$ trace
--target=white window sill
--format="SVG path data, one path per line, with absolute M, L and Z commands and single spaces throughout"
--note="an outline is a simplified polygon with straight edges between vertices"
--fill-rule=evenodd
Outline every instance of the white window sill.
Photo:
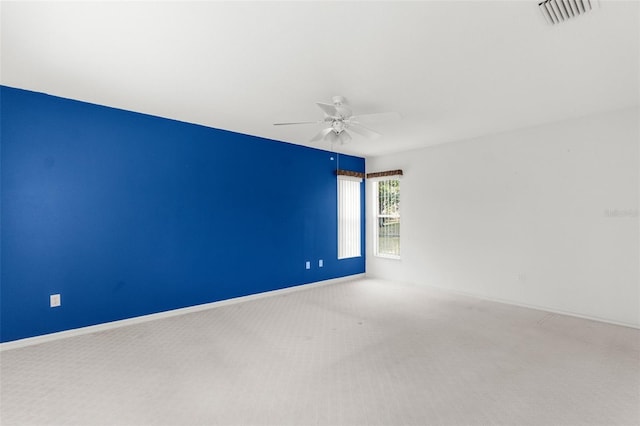
M 401 260 L 401 258 L 399 255 L 381 254 L 374 254 L 375 257 L 384 258 L 386 259 Z

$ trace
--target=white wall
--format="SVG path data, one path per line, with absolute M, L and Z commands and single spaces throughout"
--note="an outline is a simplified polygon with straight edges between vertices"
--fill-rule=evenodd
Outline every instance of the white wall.
M 376 158 L 367 159 L 367 172 L 402 168 L 405 172 L 401 184 L 401 261 L 379 258 L 372 256 L 372 208 L 367 208 L 367 275 L 429 285 L 490 298 L 636 326 L 640 326 L 639 243 L 639 108 L 620 111 Z M 368 182 L 368 202 L 372 199 L 371 186 Z

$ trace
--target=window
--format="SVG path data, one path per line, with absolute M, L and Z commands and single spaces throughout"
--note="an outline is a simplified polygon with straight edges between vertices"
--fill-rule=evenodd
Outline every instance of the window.
M 362 178 L 339 175 L 337 180 L 338 184 L 338 259 L 357 257 L 361 257 L 361 196 L 360 191 Z
M 374 182 L 374 200 L 375 204 L 374 237 L 374 252 L 376 256 L 396 258 L 400 259 L 400 180 L 396 177 L 382 179 Z

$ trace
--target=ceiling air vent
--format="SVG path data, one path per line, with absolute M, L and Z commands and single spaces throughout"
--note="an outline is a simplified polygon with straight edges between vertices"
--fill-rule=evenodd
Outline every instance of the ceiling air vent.
M 558 24 L 586 13 L 598 6 L 598 0 L 546 0 L 538 3 L 540 9 L 546 20 L 551 24 Z

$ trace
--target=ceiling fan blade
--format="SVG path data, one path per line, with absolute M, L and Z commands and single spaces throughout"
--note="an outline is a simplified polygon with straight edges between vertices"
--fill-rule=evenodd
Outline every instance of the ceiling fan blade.
M 349 129 L 367 138 L 372 139 L 377 138 L 381 136 L 381 134 L 365 127 L 356 122 L 351 122 L 349 126 Z
M 352 138 L 350 134 L 345 131 L 343 131 L 338 134 L 338 138 L 341 144 L 343 144 L 347 143 L 352 140 Z
M 289 125 L 308 124 L 318 124 L 324 122 L 322 121 L 306 121 L 302 122 L 291 122 L 277 123 L 273 123 L 273 125 L 278 126 L 285 125 Z
M 325 113 L 326 114 L 332 117 L 334 117 L 338 115 L 338 111 L 337 111 L 335 106 L 334 105 L 318 102 L 316 102 L 316 105 L 322 109 Z
M 381 113 L 363 114 L 361 115 L 353 116 L 352 119 L 359 122 L 370 123 L 375 123 L 385 121 L 397 121 L 402 118 L 400 114 L 396 112 L 383 112 Z
M 332 133 L 332 128 L 325 128 L 315 135 L 310 141 L 311 142 L 315 142 L 323 139 L 330 133 Z

